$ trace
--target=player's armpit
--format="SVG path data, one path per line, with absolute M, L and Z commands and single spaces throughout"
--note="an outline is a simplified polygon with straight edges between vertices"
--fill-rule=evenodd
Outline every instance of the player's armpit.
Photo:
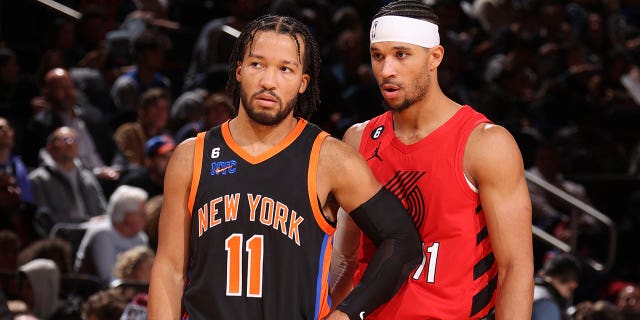
M 421 240 L 413 223 L 400 202 L 392 193 L 382 187 L 375 195 L 350 213 L 351 217 L 362 230 L 376 245 L 377 249 L 368 266 L 361 280 L 354 289 L 337 308 L 348 315 L 350 319 L 360 319 L 361 314 L 368 314 L 387 301 L 396 293 L 407 278 L 409 274 L 418 264 L 422 258 Z

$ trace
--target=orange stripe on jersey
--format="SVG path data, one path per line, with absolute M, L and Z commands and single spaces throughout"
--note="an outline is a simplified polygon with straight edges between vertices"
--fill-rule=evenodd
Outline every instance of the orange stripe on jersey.
M 330 311 L 331 307 L 328 300 L 329 296 L 329 281 L 322 281 L 320 290 L 321 294 L 320 308 L 318 314 L 318 320 L 324 319 L 328 315 Z M 329 279 L 330 261 L 332 256 L 332 252 L 333 246 L 332 247 L 333 240 L 333 236 L 330 236 L 326 244 L 322 265 L 323 267 L 321 271 L 322 273 L 322 279 Z
M 310 203 L 313 211 L 314 218 L 321 229 L 326 233 L 332 235 L 335 230 L 326 220 L 318 203 L 317 186 L 317 169 L 319 160 L 320 150 L 322 143 L 329 134 L 325 132 L 321 132 L 315 139 L 311 152 L 308 176 L 308 186 Z
M 201 171 L 204 146 L 204 139 L 207 132 L 202 132 L 197 135 L 195 142 L 195 147 L 193 165 L 193 169 L 191 186 L 188 201 L 188 211 L 191 216 L 197 192 Z
M 303 119 L 299 119 L 293 130 L 280 142 L 262 154 L 257 156 L 254 156 L 245 151 L 240 145 L 236 143 L 231 134 L 228 122 L 222 123 L 221 130 L 222 134 L 225 141 L 230 148 L 242 158 L 246 161 L 254 165 L 264 161 L 272 157 L 280 152 L 290 145 L 301 134 L 307 123 L 307 121 Z

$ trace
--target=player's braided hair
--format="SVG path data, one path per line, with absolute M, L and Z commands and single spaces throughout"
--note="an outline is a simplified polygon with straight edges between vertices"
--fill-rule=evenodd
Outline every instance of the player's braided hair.
M 395 1 L 383 6 L 373 18 L 374 19 L 383 16 L 393 15 L 394 16 L 400 16 L 428 21 L 437 25 L 439 21 L 438 17 L 430 6 L 426 4 L 423 0 L 398 0 L 400 1 Z
M 320 57 L 318 47 L 313 37 L 305 25 L 295 19 L 290 17 L 271 15 L 265 15 L 253 21 L 245 28 L 238 38 L 232 51 L 229 62 L 230 74 L 227 84 L 227 91 L 231 94 L 233 101 L 233 107 L 236 114 L 239 106 L 240 96 L 240 85 L 236 78 L 235 73 L 238 64 L 243 60 L 246 50 L 251 48 L 255 35 L 259 31 L 273 31 L 282 34 L 290 35 L 295 42 L 298 49 L 298 56 L 303 65 L 303 72 L 310 76 L 309 84 L 305 92 L 298 97 L 297 104 L 294 109 L 294 117 L 309 118 L 316 109 L 320 102 L 319 95 L 319 85 L 318 81 L 320 66 Z M 304 42 L 304 57 L 300 57 L 300 50 L 301 46 L 296 35 L 300 35 Z

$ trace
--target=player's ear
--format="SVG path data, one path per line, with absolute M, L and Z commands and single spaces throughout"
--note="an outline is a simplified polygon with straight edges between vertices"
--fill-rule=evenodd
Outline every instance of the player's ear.
M 306 73 L 302 75 L 302 77 L 298 93 L 301 94 L 305 92 L 308 86 L 310 80 L 310 76 Z
M 242 65 L 241 61 L 238 61 L 237 64 L 235 72 L 236 81 L 240 82 L 241 80 L 241 71 Z
M 430 71 L 434 71 L 441 63 L 443 59 L 444 54 L 444 50 L 443 46 L 439 45 L 429 49 L 429 69 Z

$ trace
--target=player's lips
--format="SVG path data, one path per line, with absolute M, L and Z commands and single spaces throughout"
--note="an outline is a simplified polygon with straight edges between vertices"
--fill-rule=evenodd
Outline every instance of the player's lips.
M 396 85 L 390 84 L 383 84 L 381 87 L 381 92 L 385 99 L 392 99 L 398 96 L 398 95 L 400 91 L 400 87 Z
M 271 106 L 278 103 L 278 99 L 275 97 L 271 95 L 263 93 L 264 94 L 259 94 L 255 96 L 255 100 L 262 105 L 267 106 Z

